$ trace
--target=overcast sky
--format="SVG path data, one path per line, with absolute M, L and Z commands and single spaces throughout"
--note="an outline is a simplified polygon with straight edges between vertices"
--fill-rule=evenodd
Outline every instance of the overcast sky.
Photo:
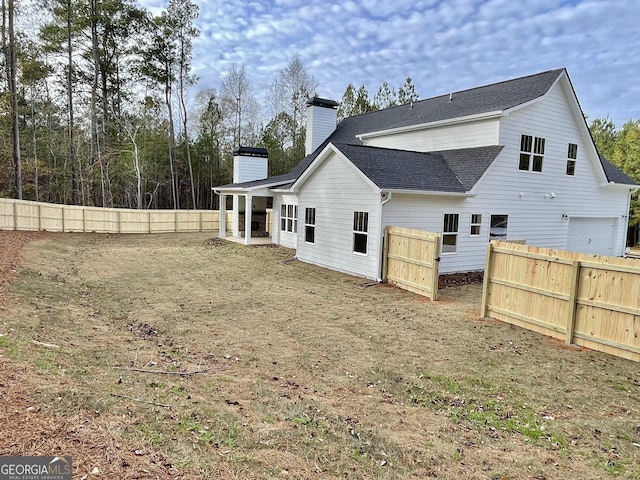
M 590 118 L 610 116 L 619 127 L 627 120 L 640 118 L 640 0 L 322 0 L 194 0 L 200 6 L 200 16 L 196 24 L 202 33 L 194 46 L 194 71 L 200 78 L 198 88 L 213 87 L 218 89 L 223 76 L 233 64 L 245 65 L 259 100 L 263 100 L 268 86 L 277 74 L 297 54 L 318 82 L 318 96 L 340 100 L 348 83 L 367 86 L 371 99 L 384 80 L 397 89 L 408 75 L 412 78 L 421 99 L 472 87 L 561 67 L 567 68 L 585 114 Z M 164 0 L 138 0 L 139 4 L 157 14 L 168 3 Z

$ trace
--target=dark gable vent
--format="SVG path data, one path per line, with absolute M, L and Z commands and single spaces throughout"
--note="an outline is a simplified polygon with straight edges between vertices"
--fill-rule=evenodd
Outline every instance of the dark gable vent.
M 264 158 L 268 158 L 268 154 L 267 150 L 263 148 L 249 147 L 240 147 L 232 153 L 235 156 L 258 157 Z

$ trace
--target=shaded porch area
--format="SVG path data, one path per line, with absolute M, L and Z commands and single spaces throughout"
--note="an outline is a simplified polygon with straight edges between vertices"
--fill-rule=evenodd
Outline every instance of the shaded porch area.
M 228 193 L 220 191 L 220 220 L 219 237 L 247 245 L 267 245 L 273 243 L 271 235 L 272 225 L 272 211 L 266 208 L 271 197 L 266 195 L 268 191 L 260 192 L 250 192 L 246 191 L 240 193 Z M 231 236 L 227 232 L 227 198 L 230 194 L 232 198 L 232 217 Z

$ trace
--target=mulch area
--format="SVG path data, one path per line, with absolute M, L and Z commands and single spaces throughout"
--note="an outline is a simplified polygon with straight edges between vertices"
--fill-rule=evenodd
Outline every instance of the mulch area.
M 472 272 L 466 272 L 451 274 L 443 274 L 439 275 L 438 288 L 441 289 L 449 287 L 458 286 L 481 283 L 483 282 L 483 271 L 476 271 Z

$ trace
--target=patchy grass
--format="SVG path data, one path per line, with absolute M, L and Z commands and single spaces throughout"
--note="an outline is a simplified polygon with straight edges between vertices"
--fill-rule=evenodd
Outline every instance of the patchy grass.
M 581 479 L 640 478 L 640 371 L 635 363 L 582 349 L 568 348 L 550 339 L 499 322 L 478 318 L 480 284 L 443 289 L 440 302 L 433 302 L 383 284 L 367 288 L 363 280 L 290 260 L 294 252 L 281 248 L 255 248 L 215 241 L 205 234 L 162 235 L 50 235 L 27 247 L 15 279 L 5 290 L 0 317 L 0 356 L 23 373 L 39 416 L 67 422 L 105 422 L 114 448 L 105 452 L 103 436 L 95 440 L 93 463 L 111 462 L 114 478 L 135 478 L 110 460 L 131 464 L 137 458 L 163 458 L 152 465 L 171 465 L 171 478 L 313 479 L 317 478 L 386 479 Z M 49 434 L 49 446 L 78 457 L 82 453 L 64 428 L 59 437 Z M 17 447 L 0 442 L 3 453 L 15 452 Z M 93 464 L 82 463 L 77 472 L 90 473 Z

